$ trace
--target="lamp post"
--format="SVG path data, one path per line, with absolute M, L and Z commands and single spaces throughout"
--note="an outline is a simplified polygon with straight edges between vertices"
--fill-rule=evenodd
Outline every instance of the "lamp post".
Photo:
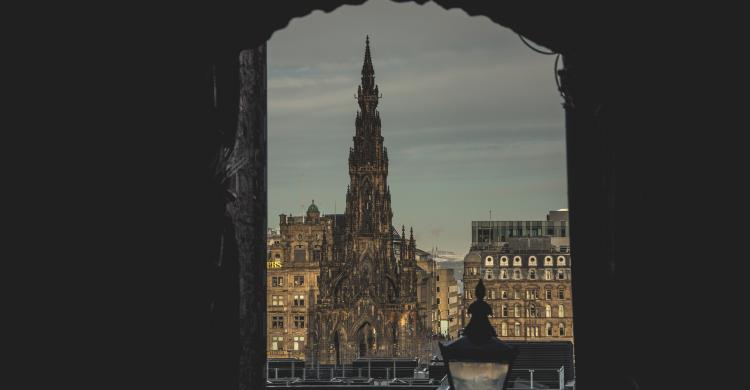
M 447 369 L 451 389 L 456 390 L 471 389 L 475 390 L 504 389 L 507 377 L 518 352 L 517 348 L 506 344 L 497 338 L 497 334 L 489 321 L 488 316 L 491 312 L 491 308 L 483 299 L 486 292 L 481 276 L 475 290 L 476 299 L 468 308 L 471 318 L 460 338 L 447 344 L 438 343 Z

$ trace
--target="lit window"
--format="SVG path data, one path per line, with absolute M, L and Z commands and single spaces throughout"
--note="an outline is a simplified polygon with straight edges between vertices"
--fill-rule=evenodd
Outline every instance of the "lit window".
M 507 336 L 508 334 L 508 324 L 505 322 L 504 321 L 501 325 L 501 336 Z
M 520 323 L 516 322 L 514 328 L 514 335 L 516 336 L 520 336 L 521 331 L 521 327 Z
M 284 297 L 282 296 L 276 295 L 272 295 L 272 306 L 283 306 L 284 304 Z
M 564 308 L 564 304 L 563 306 L 562 304 L 558 306 L 558 317 L 563 318 L 565 317 Z
M 551 305 L 546 305 L 545 308 L 545 314 L 547 318 L 551 318 L 552 316 L 552 310 Z
M 283 336 L 272 336 L 271 350 L 283 350 Z
M 305 304 L 304 299 L 304 295 L 295 295 L 294 298 L 294 306 L 304 306 Z
M 294 339 L 293 348 L 296 351 L 300 350 L 300 344 L 304 342 L 305 337 L 303 336 L 294 336 L 293 341 Z

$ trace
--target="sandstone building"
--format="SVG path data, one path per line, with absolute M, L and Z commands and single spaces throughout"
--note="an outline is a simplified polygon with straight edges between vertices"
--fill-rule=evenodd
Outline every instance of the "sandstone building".
M 567 210 L 558 210 L 550 213 L 547 221 L 472 221 L 473 246 L 464 259 L 465 308 L 474 298 L 473 293 L 480 277 L 488 290 L 485 299 L 492 308 L 491 322 L 500 337 L 504 340 L 550 341 L 573 340 L 573 327 L 571 289 L 571 258 L 567 227 Z M 464 313 L 464 324 L 468 323 L 468 314 Z

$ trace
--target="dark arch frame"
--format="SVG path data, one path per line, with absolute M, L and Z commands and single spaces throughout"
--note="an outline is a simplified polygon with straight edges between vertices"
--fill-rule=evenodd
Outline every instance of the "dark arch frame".
M 293 5 L 259 5 L 249 1 L 223 8 L 180 9 L 167 29 L 142 27 L 145 47 L 133 48 L 133 59 L 123 66 L 123 73 L 135 79 L 143 75 L 142 94 L 136 95 L 143 107 L 159 107 L 159 113 L 142 108 L 147 139 L 157 136 L 173 149 L 166 166 L 175 177 L 160 184 L 167 206 L 159 205 L 164 224 L 161 228 L 166 256 L 154 257 L 165 270 L 180 270 L 184 277 L 169 279 L 174 291 L 189 292 L 201 303 L 211 293 L 194 287 L 204 285 L 213 273 L 224 274 L 223 264 L 235 264 L 239 267 L 240 294 L 215 293 L 207 300 L 223 300 L 226 313 L 206 312 L 208 305 L 180 306 L 182 313 L 203 320 L 172 327 L 190 337 L 175 339 L 164 355 L 201 367 L 191 371 L 175 364 L 174 373 L 190 386 L 202 381 L 214 388 L 257 388 L 261 386 L 265 356 L 265 262 L 256 261 L 265 257 L 266 196 L 266 156 L 265 45 L 273 32 L 317 8 L 329 12 L 343 4 L 362 4 L 364 0 L 340 1 L 322 0 Z M 682 187 L 661 185 L 661 177 L 650 168 L 660 162 L 660 149 L 670 144 L 670 133 L 649 120 L 650 111 L 641 103 L 655 98 L 643 95 L 649 88 L 649 70 L 639 63 L 639 56 L 650 54 L 645 33 L 628 29 L 634 14 L 622 9 L 616 20 L 603 9 L 580 5 L 536 1 L 503 2 L 435 0 L 445 8 L 459 7 L 471 15 L 484 15 L 541 46 L 564 54 L 563 88 L 575 104 L 566 106 L 566 124 L 569 206 L 575 255 L 573 292 L 576 323 L 576 361 L 579 386 L 583 389 L 607 384 L 610 389 L 633 378 L 642 383 L 659 363 L 658 354 L 645 355 L 629 346 L 645 343 L 659 348 L 658 340 L 634 318 L 620 318 L 618 312 L 637 312 L 657 318 L 661 315 L 656 306 L 642 308 L 637 302 L 648 302 L 653 292 L 667 290 L 642 274 L 642 267 L 667 267 L 651 260 L 669 257 L 656 238 L 647 238 L 640 245 L 649 254 L 642 257 L 625 256 L 617 249 L 629 245 L 626 232 L 638 230 L 651 213 L 658 216 Z M 240 169 L 237 181 L 227 188 L 205 172 L 222 148 L 229 148 L 237 140 L 247 164 Z M 237 241 L 221 244 L 227 205 Z M 205 340 L 201 351 L 212 359 L 204 358 L 182 343 L 191 338 Z M 601 317 L 618 318 L 616 328 L 605 334 L 599 327 Z M 220 255 L 239 253 L 235 259 L 226 257 L 220 266 L 205 264 Z M 145 70 L 135 67 L 155 58 L 165 61 Z M 601 306 L 601 297 L 607 297 L 618 313 Z M 636 280 L 641 288 L 635 292 L 625 287 Z M 672 376 L 662 366 L 658 374 L 668 378 Z M 651 188 L 650 197 L 644 197 L 643 187 Z M 238 317 L 230 308 L 240 306 Z M 164 226 L 175 229 L 165 234 Z M 238 199 L 226 193 L 230 188 Z

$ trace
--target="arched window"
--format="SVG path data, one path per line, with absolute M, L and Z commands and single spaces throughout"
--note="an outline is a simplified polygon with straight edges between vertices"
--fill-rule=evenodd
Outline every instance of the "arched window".
M 521 324 L 518 322 L 516 322 L 514 328 L 514 335 L 516 336 L 520 336 L 521 334 Z
M 493 278 L 493 273 L 492 269 L 486 269 L 485 272 L 485 279 L 488 280 L 492 280 Z
M 559 287 L 558 290 L 558 299 L 565 299 L 565 288 L 563 287 Z
M 530 280 L 535 280 L 536 278 L 536 270 L 530 268 L 528 276 Z
M 557 265 L 560 266 L 565 266 L 566 264 L 566 260 L 564 256 L 558 256 L 557 261 Z
M 500 279 L 508 279 L 508 275 L 507 270 L 503 269 L 501 270 L 500 271 Z
M 521 266 L 522 264 L 521 257 L 519 256 L 515 256 L 513 260 L 513 265 L 516 266 Z
M 494 264 L 494 260 L 492 256 L 487 256 L 485 259 L 485 266 L 493 266 Z
M 545 306 L 545 313 L 547 318 L 548 318 L 552 317 L 552 313 L 551 304 L 550 306 L 549 304 Z
M 529 317 L 535 317 L 537 316 L 537 312 L 536 307 L 532 302 L 529 307 Z
M 514 304 L 514 313 L 515 317 L 520 317 L 521 315 L 520 307 L 517 303 L 515 306 Z
M 516 279 L 521 279 L 521 273 L 519 269 L 515 269 L 513 275 L 514 275 L 513 278 Z
M 527 265 L 532 266 L 537 266 L 537 258 L 534 256 L 530 256 L 528 262 L 529 264 Z
M 505 322 L 504 321 L 501 325 L 501 336 L 507 336 L 508 334 L 508 324 Z
M 561 336 L 565 336 L 565 325 L 564 323 L 560 323 L 559 326 L 559 335 Z
M 546 256 L 544 260 L 544 265 L 547 266 L 552 266 L 553 264 L 553 260 L 552 256 Z
M 507 304 L 503 304 L 502 307 L 502 317 L 508 317 L 509 315 L 508 310 L 508 306 Z
M 547 287 L 549 288 L 545 288 L 545 299 L 550 300 L 552 299 L 552 293 L 551 288 Z
M 564 304 L 563 306 L 562 304 L 558 306 L 558 317 L 563 318 L 565 317 L 564 308 Z
M 552 324 L 548 322 L 547 324 L 546 322 L 546 334 L 547 336 L 551 336 L 553 335 Z
M 500 265 L 503 266 L 508 266 L 508 257 L 506 256 L 502 256 L 500 259 Z
M 552 270 L 548 269 L 545 269 L 545 280 L 552 280 Z

